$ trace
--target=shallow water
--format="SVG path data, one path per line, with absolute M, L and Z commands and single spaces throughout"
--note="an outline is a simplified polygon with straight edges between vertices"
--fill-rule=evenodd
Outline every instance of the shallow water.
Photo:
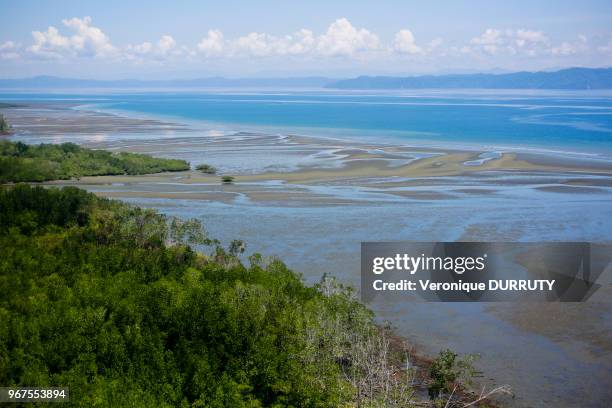
M 605 91 L 438 91 L 350 92 L 328 91 L 257 91 L 241 92 L 220 90 L 197 92 L 151 92 L 129 93 L 124 92 L 84 93 L 0 93 L 0 100 L 17 102 L 27 100 L 73 102 L 81 105 L 82 109 L 125 112 L 146 117 L 176 119 L 200 124 L 204 121 L 217 131 L 254 130 L 258 129 L 270 133 L 296 132 L 311 136 L 345 137 L 379 142 L 384 141 L 442 146 L 533 149 L 578 152 L 612 157 L 612 93 Z
M 314 284 L 325 271 L 359 287 L 359 250 L 361 241 L 427 240 L 583 240 L 609 240 L 609 225 L 603 225 L 600 217 L 612 218 L 610 195 L 600 201 L 588 202 L 566 197 L 557 200 L 554 213 L 546 202 L 503 198 L 403 202 L 319 207 L 287 207 L 271 206 L 240 201 L 228 204 L 195 200 L 127 199 L 137 204 L 156 208 L 165 213 L 183 217 L 195 217 L 203 221 L 212 235 L 228 240 L 239 237 L 248 243 L 248 251 L 280 256 L 289 266 L 303 273 L 306 280 Z M 596 347 L 572 336 L 577 329 L 550 323 L 548 328 L 565 336 L 553 339 L 522 329 L 490 312 L 485 304 L 451 304 L 404 302 L 394 305 L 375 303 L 371 305 L 381 319 L 391 321 L 399 333 L 428 353 L 434 354 L 443 348 L 449 347 L 461 353 L 477 353 L 482 356 L 478 366 L 497 383 L 511 384 L 517 393 L 515 406 L 600 406 L 611 394 L 606 386 L 612 379 L 612 362 L 609 348 Z M 610 302 L 597 305 L 603 316 L 598 326 L 585 335 L 601 336 L 600 330 L 607 334 L 603 341 L 609 342 L 612 319 Z M 582 353 L 594 353 L 598 359 L 585 359 Z M 511 310 L 513 305 L 498 305 L 503 309 Z
M 329 272 L 346 282 L 359 286 L 359 254 L 361 241 L 429 240 L 538 241 L 609 241 L 612 221 L 611 191 L 607 188 L 600 193 L 557 193 L 538 190 L 541 185 L 555 185 L 555 178 L 548 175 L 522 176 L 498 174 L 492 180 L 455 177 L 437 181 L 435 188 L 446 194 L 454 194 L 454 199 L 406 199 L 369 188 L 364 192 L 360 186 L 305 186 L 312 193 L 329 195 L 354 201 L 332 205 L 288 204 L 286 200 L 272 203 L 250 201 L 247 192 L 262 188 L 284 189 L 283 185 L 236 184 L 235 189 L 242 192 L 229 202 L 175 199 L 123 198 L 139 205 L 152 207 L 170 215 L 201 218 L 210 233 L 226 242 L 238 236 L 248 242 L 248 251 L 279 256 L 310 283 L 318 281 L 323 273 Z M 601 406 L 611 396 L 607 385 L 612 379 L 611 339 L 612 327 L 612 309 L 609 301 L 595 303 L 594 310 L 563 322 L 546 321 L 542 324 L 552 336 L 524 328 L 499 313 L 504 311 L 514 317 L 513 304 L 499 304 L 492 310 L 485 304 L 451 304 L 406 302 L 391 305 L 379 302 L 370 305 L 381 319 L 390 321 L 399 333 L 431 355 L 448 346 L 461 353 L 476 353 L 481 355 L 478 367 L 497 384 L 509 383 L 517 394 L 512 406 Z M 151 192 L 200 191 L 219 188 L 211 185 L 186 186 L 179 183 L 165 184 L 138 184 L 118 186 L 89 186 L 90 191 L 107 191 L 138 190 Z M 483 193 L 461 193 L 454 190 L 483 188 Z M 561 305 L 554 313 L 563 313 L 576 305 Z M 585 328 L 581 324 L 592 319 L 594 323 Z M 537 304 L 527 312 L 538 314 Z M 559 174 L 557 181 L 567 178 Z

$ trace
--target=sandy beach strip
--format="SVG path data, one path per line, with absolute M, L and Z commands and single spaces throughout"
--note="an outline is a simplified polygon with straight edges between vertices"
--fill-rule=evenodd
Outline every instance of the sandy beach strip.
M 143 119 L 124 116 L 98 111 L 79 109 L 80 104 L 75 102 L 15 102 L 6 107 L 0 107 L 0 111 L 7 119 L 17 133 L 32 134 L 43 136 L 74 134 L 141 133 L 166 131 L 171 132 L 187 132 L 191 130 L 183 124 L 150 119 Z
M 236 183 L 278 181 L 290 184 L 315 184 L 328 181 L 397 178 L 420 179 L 419 185 L 427 185 L 426 178 L 452 177 L 474 173 L 480 174 L 493 171 L 532 173 L 532 172 L 558 174 L 563 173 L 581 175 L 612 176 L 612 167 L 594 166 L 577 167 L 572 165 L 541 163 L 522 160 L 514 153 L 504 153 L 500 159 L 487 161 L 480 166 L 466 166 L 462 164 L 479 154 L 465 151 L 464 153 L 450 153 L 443 156 L 420 159 L 403 166 L 391 167 L 387 161 L 380 159 L 349 161 L 344 166 L 336 168 L 304 168 L 294 171 L 236 175 Z M 72 180 L 76 184 L 146 183 L 212 184 L 219 184 L 219 176 L 203 174 L 197 171 L 188 171 L 134 176 L 128 175 L 83 177 L 79 180 Z M 388 187 L 409 186 L 416 184 L 408 180 L 403 182 L 377 183 L 378 188 Z M 610 185 L 610 180 L 593 178 L 592 183 L 597 186 Z M 584 186 L 590 183 L 588 178 L 567 181 L 569 183 Z

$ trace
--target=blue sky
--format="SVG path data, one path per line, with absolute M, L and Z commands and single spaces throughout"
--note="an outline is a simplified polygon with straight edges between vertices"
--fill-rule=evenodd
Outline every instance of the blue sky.
M 301 2 L 259 1 L 180 1 L 0 1 L 3 22 L 0 26 L 0 77 L 19 77 L 44 74 L 94 78 L 179 78 L 216 75 L 233 76 L 290 76 L 311 75 L 348 76 L 364 74 L 405 74 L 553 69 L 570 66 L 612 66 L 612 1 L 435 1 L 423 2 L 401 1 L 316 1 Z

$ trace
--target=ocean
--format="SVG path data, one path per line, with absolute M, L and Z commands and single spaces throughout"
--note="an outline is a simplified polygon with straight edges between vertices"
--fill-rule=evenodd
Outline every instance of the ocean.
M 269 132 L 290 132 L 312 136 L 328 137 L 429 146 L 484 149 L 530 150 L 579 154 L 612 159 L 612 92 L 560 91 L 406 91 L 372 92 L 239 90 L 209 91 L 116 91 L 35 93 L 0 93 L 0 99 L 7 102 L 25 100 L 78 102 L 85 109 L 95 109 L 195 122 L 226 130 L 257 129 Z

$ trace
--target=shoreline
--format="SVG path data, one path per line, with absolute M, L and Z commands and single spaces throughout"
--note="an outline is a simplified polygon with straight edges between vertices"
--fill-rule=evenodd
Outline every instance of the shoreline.
M 371 186 L 371 180 L 377 180 L 376 186 L 412 187 L 416 179 L 430 179 L 435 182 L 436 178 L 481 175 L 490 172 L 512 172 L 518 174 L 539 174 L 543 173 L 585 176 L 612 176 L 612 161 L 586 158 L 574 158 L 530 152 L 498 152 L 495 157 L 487 157 L 489 150 L 470 151 L 454 149 L 429 148 L 425 146 L 374 144 L 362 141 L 319 138 L 314 136 L 274 135 L 241 132 L 207 137 L 209 145 L 217 149 L 239 148 L 246 143 L 257 148 L 261 146 L 281 146 L 289 154 L 307 158 L 302 162 L 276 170 L 263 166 L 246 172 L 220 168 L 220 174 L 236 175 L 238 183 L 256 183 L 273 181 L 296 185 L 346 182 L 351 185 Z M 73 133 L 80 134 L 86 130 L 95 136 L 90 141 L 85 140 L 84 146 L 139 152 L 164 157 L 165 141 L 157 138 L 147 139 L 147 143 L 136 151 L 129 139 L 106 141 L 94 135 L 101 132 L 127 132 L 132 135 L 145 134 L 153 128 L 158 132 L 172 132 L 171 137 L 183 138 L 182 145 L 189 146 L 190 142 L 197 143 L 202 138 L 180 135 L 198 131 L 184 124 L 148 119 L 129 118 L 112 113 L 74 109 L 78 104 L 46 104 L 38 106 L 22 106 L 8 108 L 10 120 L 17 126 L 13 135 L 7 135 L 10 140 L 28 138 L 30 134 L 36 134 L 39 141 L 45 143 L 45 136 L 63 135 Z M 118 176 L 111 180 L 104 176 L 96 178 L 85 177 L 78 181 L 66 181 L 77 184 L 102 184 L 118 182 L 143 182 L 149 180 L 136 178 L 124 179 Z M 178 178 L 183 184 L 213 183 L 216 179 L 193 171 Z M 163 175 L 157 181 L 177 179 L 176 173 L 169 176 Z M 68 109 L 74 116 L 68 119 L 61 114 Z M 574 182 L 583 187 L 589 184 L 582 180 Z M 325 157 L 312 159 L 316 155 Z M 55 136 L 51 142 L 56 142 Z
M 74 123 L 67 123 L 65 128 L 54 129 L 48 134 L 77 132 L 88 134 L 122 131 L 135 134 L 146 132 L 159 133 L 160 131 L 173 133 L 178 137 L 183 133 L 207 133 L 207 129 L 218 128 L 223 135 L 229 137 L 241 134 L 264 135 L 290 139 L 307 144 L 367 146 L 374 145 L 388 149 L 399 148 L 417 152 L 436 152 L 449 153 L 453 152 L 474 153 L 496 153 L 509 154 L 539 162 L 583 163 L 588 166 L 594 164 L 598 167 L 612 167 L 612 156 L 602 156 L 600 152 L 562 149 L 553 149 L 542 146 L 507 145 L 484 145 L 479 142 L 462 143 L 453 141 L 434 141 L 411 139 L 403 140 L 399 138 L 385 138 L 384 133 L 403 133 L 402 131 L 392 130 L 363 139 L 356 136 L 359 130 L 340 128 L 327 128 L 273 125 L 269 126 L 254 124 L 239 124 L 187 118 L 174 115 L 146 113 L 115 108 L 100 107 L 93 103 L 40 101 L 32 102 L 27 101 L 21 104 L 10 102 L 8 107 L 0 107 L 6 110 L 27 108 L 33 111 L 39 110 L 56 109 L 63 110 L 68 109 L 76 114 L 84 114 L 80 119 L 88 122 L 88 118 L 99 116 L 105 119 L 111 119 L 110 123 L 119 125 L 98 129 L 95 121 L 82 128 L 75 128 Z M 20 135 L 18 130 L 12 135 Z
M 398 130 L 391 130 L 375 134 L 363 139 L 356 136 L 359 131 L 355 129 L 345 128 L 328 128 L 272 125 L 266 126 L 255 124 L 240 124 L 197 119 L 191 119 L 173 115 L 155 114 L 126 110 L 118 108 L 107 108 L 101 107 L 98 112 L 123 117 L 156 121 L 160 120 L 172 123 L 177 122 L 196 131 L 204 128 L 221 128 L 227 135 L 243 133 L 278 135 L 295 139 L 307 143 L 342 144 L 358 146 L 376 145 L 391 148 L 397 147 L 409 149 L 413 151 L 463 152 L 468 153 L 481 152 L 501 152 L 566 161 L 601 161 L 612 165 L 612 152 L 607 156 L 602 156 L 600 152 L 590 151 L 551 149 L 543 146 L 497 145 L 488 145 L 484 146 L 479 142 L 432 141 L 412 139 L 404 140 L 398 137 L 385 138 L 385 134 L 406 133 Z M 75 105 L 74 109 L 79 110 L 79 105 Z
M 219 176 L 204 175 L 195 170 L 140 176 L 101 176 L 45 183 L 49 185 L 76 185 L 102 196 L 116 198 L 153 208 L 163 208 L 171 214 L 200 217 L 210 223 L 211 232 L 243 237 L 256 252 L 279 255 L 294 270 L 320 276 L 326 270 L 335 270 L 343 281 L 352 283 L 351 242 L 362 239 L 367 230 L 377 240 L 395 239 L 398 235 L 423 239 L 452 240 L 494 239 L 511 240 L 525 239 L 520 230 L 534 231 L 531 237 L 574 214 L 570 203 L 567 212 L 546 217 L 552 200 L 578 204 L 580 220 L 585 207 L 592 212 L 602 208 L 580 204 L 594 202 L 604 206 L 612 193 L 612 173 L 607 164 L 585 160 L 506 152 L 475 166 L 467 166 L 466 162 L 478 160 L 483 151 L 442 150 L 360 142 L 352 143 L 292 135 L 272 135 L 253 132 L 209 135 L 190 131 L 164 134 L 163 126 L 151 137 L 140 131 L 127 135 L 85 138 L 77 131 L 62 140 L 57 128 L 53 137 L 59 141 L 74 141 L 90 147 L 150 154 L 155 156 L 186 159 L 195 164 L 209 163 L 220 169 Z M 474 330 L 481 330 L 484 339 L 476 345 L 491 360 L 483 362 L 482 369 L 489 376 L 504 384 L 515 378 L 518 404 L 534 403 L 537 407 L 546 396 L 531 392 L 520 376 L 525 373 L 515 365 L 522 364 L 537 376 L 544 375 L 539 368 L 530 366 L 530 361 L 557 365 L 557 356 L 552 352 L 538 359 L 539 347 L 520 356 L 508 351 L 499 359 L 489 340 L 491 334 L 521 335 L 514 340 L 520 345 L 539 344 L 550 339 L 552 345 L 568 354 L 562 358 L 582 359 L 586 351 L 599 346 L 585 343 L 597 327 L 588 324 L 578 339 L 586 347 L 560 336 L 557 325 L 537 330 L 535 311 L 509 310 L 498 306 L 481 322 L 468 312 L 444 331 L 429 320 L 438 318 L 442 325 L 449 314 L 455 320 L 456 310 L 447 311 L 444 305 L 432 304 L 412 317 L 412 325 L 401 322 L 402 311 L 373 307 L 381 321 L 400 316 L 398 334 L 427 355 L 436 355 L 432 350 L 447 345 L 463 354 L 470 353 Z M 380 231 L 367 221 L 370 216 L 401 220 L 403 216 L 416 225 L 383 224 Z M 541 212 L 511 213 L 524 205 L 526 197 L 544 208 Z M 555 400 L 573 401 L 584 396 L 577 387 L 571 399 L 555 388 Z M 499 225 L 509 214 L 517 226 L 502 230 Z M 257 239 L 262 228 L 274 241 L 261 243 Z M 583 375 L 585 371 L 560 363 L 572 375 Z M 220 175 L 236 176 L 234 184 L 221 184 Z M 425 333 L 413 332 L 413 325 L 431 324 Z M 553 235 L 538 239 L 568 239 L 553 228 Z M 254 219 L 252 227 L 238 219 L 246 214 Z M 481 325 L 490 324 L 491 315 L 498 320 L 488 332 Z M 453 335 L 465 333 L 466 338 L 449 339 L 448 329 Z M 582 379 L 578 388 L 594 380 L 592 375 Z M 550 377 L 542 377 L 543 386 L 552 387 Z M 307 257 L 323 249 L 319 260 Z M 608 304 L 593 307 L 595 311 L 608 310 Z M 569 231 L 570 237 L 584 239 L 575 232 Z M 571 225 L 578 229 L 581 221 L 574 221 Z M 550 314 L 560 309 L 552 304 Z M 564 323 L 579 327 L 578 321 Z M 527 316 L 522 320 L 517 319 L 517 313 Z M 469 218 L 478 212 L 475 222 Z M 598 344 L 608 340 L 599 337 Z M 288 224 L 292 233 L 285 233 Z M 295 245 L 305 246 L 296 251 Z
M 480 153 L 436 150 L 433 157 L 414 160 L 404 166 L 391 167 L 383 155 L 370 153 L 366 150 L 344 147 L 339 156 L 345 156 L 348 164 L 340 167 L 321 170 L 306 168 L 295 171 L 276 173 L 263 173 L 239 176 L 239 182 L 235 184 L 218 186 L 218 176 L 203 174 L 195 170 L 176 172 L 167 172 L 134 176 L 125 175 L 93 176 L 82 177 L 76 180 L 58 180 L 39 183 L 29 183 L 51 186 L 64 186 L 71 185 L 87 189 L 102 197 L 120 199 L 139 197 L 145 198 L 194 199 L 229 203 L 242 193 L 238 191 L 232 191 L 242 183 L 254 183 L 278 181 L 288 186 L 301 183 L 318 183 L 334 179 L 348 179 L 365 175 L 369 177 L 384 178 L 392 172 L 401 171 L 403 175 L 425 175 L 429 176 L 444 175 L 457 175 L 462 162 L 477 159 Z M 91 186 L 116 186 L 120 184 L 130 185 L 151 182 L 162 184 L 169 183 L 183 183 L 190 186 L 206 184 L 218 191 L 178 193 L 172 193 L 125 191 L 92 191 Z M 419 349 L 406 338 L 392 331 L 388 337 L 392 347 L 396 352 L 409 353 L 411 363 L 418 371 L 418 378 L 425 379 L 434 357 Z M 298 191 L 294 192 L 273 192 L 267 191 L 251 192 L 248 196 L 252 201 L 263 203 L 286 202 L 293 200 L 292 195 L 308 196 L 308 201 L 317 200 L 311 205 L 349 205 L 354 203 L 350 200 L 330 199 L 326 196 Z M 304 145 L 313 141 L 319 142 L 316 138 L 308 139 L 304 137 L 287 136 L 287 141 Z M 477 397 L 477 393 L 472 390 L 462 387 L 456 391 L 463 398 Z M 396 154 L 406 147 L 392 145 L 390 155 Z M 413 199 L 439 199 L 432 194 L 422 196 L 414 195 Z M 431 149 L 421 148 L 408 148 L 410 152 L 424 152 L 431 153 Z M 426 395 L 426 385 L 416 384 L 417 389 Z M 491 397 L 489 406 L 497 407 L 496 399 Z M 402 199 L 407 197 L 401 194 L 396 196 Z M 433 174 L 428 173 L 428 168 L 433 169 Z M 303 201 L 299 200 L 298 205 L 302 205 Z M 445 164 L 453 170 L 446 169 Z
M 92 176 L 69 180 L 54 181 L 47 184 L 83 186 L 101 196 L 123 199 L 127 198 L 199 200 L 230 204 L 240 200 L 262 205 L 317 206 L 333 206 L 362 204 L 375 202 L 438 201 L 474 197 L 493 198 L 517 185 L 526 185 L 534 191 L 556 194 L 605 194 L 612 189 L 612 161 L 607 161 L 525 152 L 491 152 L 486 150 L 472 151 L 418 147 L 293 135 L 274 135 L 249 132 L 212 134 L 204 134 L 184 123 L 167 122 L 149 117 L 128 117 L 109 112 L 78 109 L 84 104 L 60 102 L 11 105 L 8 109 L 9 117 L 17 124 L 16 131 L 9 139 L 31 141 L 31 134 L 40 142 L 52 136 L 51 142 L 74 141 L 87 147 L 148 154 L 153 156 L 185 159 L 195 165 L 205 163 L 217 167 L 219 175 L 206 175 L 195 170 L 137 176 Z M 235 176 L 235 183 L 221 184 L 219 178 L 224 175 Z M 255 154 L 258 159 L 240 166 L 240 158 Z M 117 132 L 121 133 L 126 135 L 116 138 L 96 135 Z M 336 186 L 349 186 L 355 193 L 342 193 Z M 80 139 L 84 128 L 94 136 Z M 152 130 L 156 131 L 151 138 L 139 139 Z M 278 163 L 274 164 L 276 150 L 281 155 Z M 237 153 L 236 159 L 228 162 L 227 156 Z M 206 158 L 212 153 L 219 157 Z

